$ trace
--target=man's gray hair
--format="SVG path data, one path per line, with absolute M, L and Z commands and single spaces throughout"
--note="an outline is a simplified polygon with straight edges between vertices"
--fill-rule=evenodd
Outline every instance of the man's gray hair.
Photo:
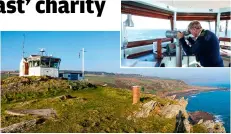
M 194 20 L 196 21 L 192 21 L 188 26 L 188 30 L 195 28 L 197 29 L 201 29 L 202 27 L 200 23 L 201 22 Z

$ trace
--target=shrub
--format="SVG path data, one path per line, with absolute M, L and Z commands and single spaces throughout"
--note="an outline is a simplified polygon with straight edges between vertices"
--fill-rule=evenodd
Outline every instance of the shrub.
M 69 84 L 70 89 L 75 90 L 73 91 L 78 90 L 80 90 L 88 88 L 96 88 L 96 86 L 90 83 L 77 81 L 73 82 L 74 81 L 70 81 Z
M 96 88 L 96 86 L 90 83 L 77 81 L 71 81 L 59 79 L 43 76 L 40 77 L 36 76 L 32 76 L 30 77 L 12 77 L 2 80 L 2 81 L 1 93 L 2 103 L 6 103 L 13 102 L 29 100 L 29 99 L 47 97 L 56 96 L 62 93 L 65 93 L 70 92 L 74 90 L 80 90 L 88 88 Z

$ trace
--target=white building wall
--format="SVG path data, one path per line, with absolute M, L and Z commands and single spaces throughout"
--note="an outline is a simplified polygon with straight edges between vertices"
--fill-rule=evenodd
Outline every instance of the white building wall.
M 24 69 L 25 67 L 23 62 L 24 62 L 23 58 L 20 63 L 19 76 L 24 76 Z
M 59 76 L 58 69 L 56 68 L 49 68 L 35 67 L 30 67 L 29 70 L 29 76 L 45 76 L 58 77 Z
M 29 67 L 29 76 L 41 76 L 40 72 L 42 72 L 40 70 L 42 69 L 39 67 Z
M 41 68 L 40 72 L 41 76 L 45 76 L 45 75 L 53 77 L 59 77 L 59 73 L 57 68 Z

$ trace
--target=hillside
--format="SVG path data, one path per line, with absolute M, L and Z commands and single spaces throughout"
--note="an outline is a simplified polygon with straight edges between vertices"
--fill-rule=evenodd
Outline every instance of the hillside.
M 192 86 L 188 85 L 183 81 L 181 80 L 165 79 L 150 77 L 138 77 L 118 76 L 98 75 L 89 75 L 85 78 L 90 82 L 97 85 L 102 85 L 106 84 L 109 86 L 117 88 L 129 89 L 130 90 L 132 86 L 136 85 L 139 86 L 144 89 L 144 92 L 147 93 L 155 94 L 159 96 L 167 96 L 172 95 L 183 96 L 183 94 L 192 93 L 203 91 L 212 90 L 217 90 L 217 88 L 207 87 Z
M 86 82 L 70 81 L 59 79 L 55 79 L 48 77 L 10 77 L 2 81 L 1 95 L 2 99 L 1 118 L 2 132 L 83 132 L 131 132 L 135 133 L 142 132 L 172 132 L 181 130 L 186 132 L 225 132 L 221 123 L 215 123 L 211 120 L 205 120 L 201 122 L 200 118 L 195 118 L 200 121 L 200 123 L 190 123 L 188 119 L 190 114 L 185 109 L 187 105 L 187 100 L 182 99 L 175 99 L 175 97 L 164 97 L 164 98 L 151 94 L 141 93 L 140 103 L 132 105 L 132 95 L 131 91 L 125 89 L 110 87 L 94 86 L 96 85 Z M 184 128 L 178 128 L 179 122 Z M 179 114 L 181 110 L 184 114 Z

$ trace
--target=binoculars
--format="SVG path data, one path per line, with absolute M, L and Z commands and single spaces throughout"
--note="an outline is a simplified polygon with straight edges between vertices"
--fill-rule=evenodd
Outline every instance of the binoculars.
M 179 32 L 183 33 L 185 37 L 186 36 L 187 36 L 191 33 L 187 30 L 188 31 L 181 31 L 183 32 L 179 31 L 172 30 L 174 31 L 168 30 L 168 32 L 167 30 L 165 34 L 167 38 L 177 38 L 177 33 Z

